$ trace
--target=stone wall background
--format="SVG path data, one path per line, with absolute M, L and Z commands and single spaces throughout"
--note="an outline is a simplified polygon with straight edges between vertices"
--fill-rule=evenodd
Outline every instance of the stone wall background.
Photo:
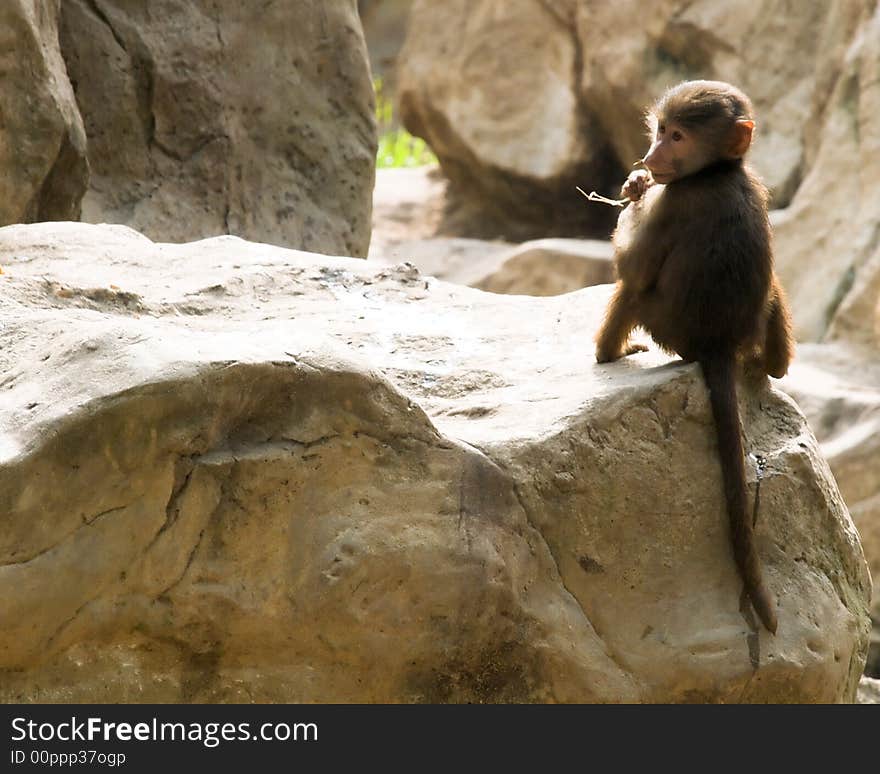
M 73 219 L 126 224 L 160 241 L 185 241 L 227 233 L 259 241 L 326 253 L 365 257 L 369 246 L 376 146 L 373 92 L 363 34 L 354 0 L 318 1 L 258 6 L 222 0 L 14 0 L 1 11 L 2 33 L 9 38 L 1 66 L 4 121 L 0 128 L 0 159 L 5 165 L 1 223 Z

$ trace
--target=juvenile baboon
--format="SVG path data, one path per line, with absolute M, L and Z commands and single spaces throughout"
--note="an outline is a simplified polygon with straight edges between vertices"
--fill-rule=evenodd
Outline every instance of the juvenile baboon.
M 752 604 L 767 630 L 777 632 L 775 605 L 765 585 L 755 548 L 747 500 L 744 457 L 735 381 L 737 363 L 747 359 L 758 363 L 767 374 L 781 378 L 786 372 L 793 354 L 790 314 L 782 287 L 774 274 L 766 188 L 742 159 L 751 143 L 755 123 L 750 99 L 735 87 L 716 81 L 688 81 L 668 90 L 647 114 L 652 144 L 642 163 L 648 168 L 631 173 L 621 192 L 632 201 L 622 212 L 613 238 L 618 281 L 597 339 L 596 358 L 601 364 L 645 348 L 628 342 L 633 327 L 642 326 L 663 349 L 700 363 L 707 385 L 715 424 L 735 559 Z

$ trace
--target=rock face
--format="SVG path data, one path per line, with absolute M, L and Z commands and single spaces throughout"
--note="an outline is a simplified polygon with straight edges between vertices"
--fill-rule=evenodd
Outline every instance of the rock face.
M 370 250 L 370 259 L 387 265 L 405 261 L 413 264 L 421 273 L 444 280 L 492 292 L 538 296 L 558 295 L 590 286 L 613 281 L 612 248 L 610 242 L 597 240 L 555 239 L 536 240 L 513 246 L 506 243 L 460 238 L 434 238 L 406 241 Z
M 516 247 L 501 256 L 497 264 L 472 286 L 491 292 L 545 296 L 558 295 L 582 288 L 614 281 L 613 250 L 609 242 L 594 240 L 558 239 L 532 240 Z
M 841 339 L 880 350 L 880 148 L 880 9 L 875 2 L 833 3 L 822 32 L 810 113 L 804 125 L 805 175 L 786 213 L 775 223 L 777 264 L 794 303 L 799 336 L 808 340 Z
M 0 121 L 0 225 L 22 222 L 78 219 L 82 197 L 87 187 L 89 174 L 84 129 L 67 76 L 58 43 L 58 21 L 60 0 L 6 0 L 0 7 L 0 90 L 2 94 L 2 111 Z
M 859 532 L 872 577 L 880 579 L 880 445 L 880 369 L 876 359 L 870 360 L 865 353 L 839 342 L 823 344 L 801 345 L 789 375 L 781 382 L 782 389 L 795 398 L 813 429 Z M 875 594 L 872 605 L 874 628 L 866 672 L 873 675 L 880 675 L 880 595 Z
M 781 616 L 778 636 L 752 630 L 739 610 L 740 585 L 731 558 L 707 398 L 697 367 L 677 364 L 655 350 L 606 367 L 594 365 L 590 343 L 609 290 L 607 285 L 547 299 L 494 295 L 422 278 L 411 266 L 380 269 L 368 262 L 304 254 L 223 237 L 187 245 L 159 245 L 125 228 L 48 223 L 0 230 L 0 263 L 6 267 L 0 299 L 0 669 L 0 700 L 11 701 L 853 701 L 865 659 L 870 583 L 858 538 L 817 444 L 792 401 L 766 384 L 742 384 L 741 404 L 748 449 L 766 456 L 757 544 Z
M 574 3 L 547 4 L 532 0 L 449 0 L 443 3 L 414 0 L 405 44 L 398 60 L 398 92 L 402 120 L 409 131 L 427 140 L 450 180 L 451 206 L 444 229 L 457 235 L 518 241 L 550 235 L 606 236 L 614 223 L 614 213 L 604 206 L 586 205 L 574 187 L 579 184 L 606 189 L 626 177 L 594 114 L 581 103 L 579 93 L 584 64 L 584 49 L 571 27 L 576 9 Z
M 411 262 L 422 274 L 492 292 L 533 295 L 554 295 L 613 280 L 612 249 L 609 241 L 602 240 L 554 239 L 536 240 L 517 245 L 501 241 L 436 236 L 446 202 L 444 179 L 435 165 L 417 168 L 377 169 L 373 203 L 373 231 L 369 254 L 371 260 L 388 265 Z
M 369 260 L 384 266 L 393 266 L 404 262 L 412 264 L 423 275 L 471 287 L 490 276 L 503 261 L 503 257 L 517 248 L 509 243 L 465 238 L 436 237 L 425 239 L 416 239 L 378 247 L 371 246 Z
M 157 239 L 180 241 L 224 233 L 327 253 L 366 256 L 370 234 L 370 211 L 376 149 L 373 95 L 365 46 L 355 0 L 266 4 L 257 14 L 251 6 L 230 0 L 161 0 L 64 0 L 61 43 L 88 135 L 92 182 L 82 207 L 84 220 L 126 223 Z
M 772 190 L 774 207 L 787 209 L 776 218 L 777 265 L 792 301 L 798 337 L 813 341 L 829 336 L 880 346 L 880 50 L 880 10 L 874 0 L 838 0 L 793 5 L 783 0 L 718 3 L 713 0 L 657 0 L 648 14 L 637 0 L 610 2 L 519 0 L 451 0 L 443 3 L 415 0 L 399 69 L 400 104 L 405 125 L 430 143 L 450 179 L 450 211 L 442 229 L 452 236 L 500 237 L 517 241 L 538 236 L 607 235 L 616 215 L 610 208 L 585 204 L 573 185 L 615 196 L 632 162 L 646 151 L 641 112 L 668 86 L 688 78 L 718 78 L 738 84 L 752 97 L 758 113 L 758 130 L 751 160 Z

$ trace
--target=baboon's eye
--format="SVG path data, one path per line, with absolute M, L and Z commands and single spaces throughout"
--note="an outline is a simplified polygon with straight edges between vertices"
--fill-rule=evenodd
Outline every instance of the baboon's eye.
M 675 130 L 672 134 L 672 139 L 676 142 L 680 141 L 683 137 L 680 131 Z

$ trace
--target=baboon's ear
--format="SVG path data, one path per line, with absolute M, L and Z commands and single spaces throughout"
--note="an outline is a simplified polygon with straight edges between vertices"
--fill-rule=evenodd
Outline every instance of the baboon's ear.
M 732 139 L 729 151 L 730 156 L 736 158 L 742 157 L 746 153 L 750 146 L 755 125 L 755 122 L 751 120 L 738 120 L 734 126 Z

